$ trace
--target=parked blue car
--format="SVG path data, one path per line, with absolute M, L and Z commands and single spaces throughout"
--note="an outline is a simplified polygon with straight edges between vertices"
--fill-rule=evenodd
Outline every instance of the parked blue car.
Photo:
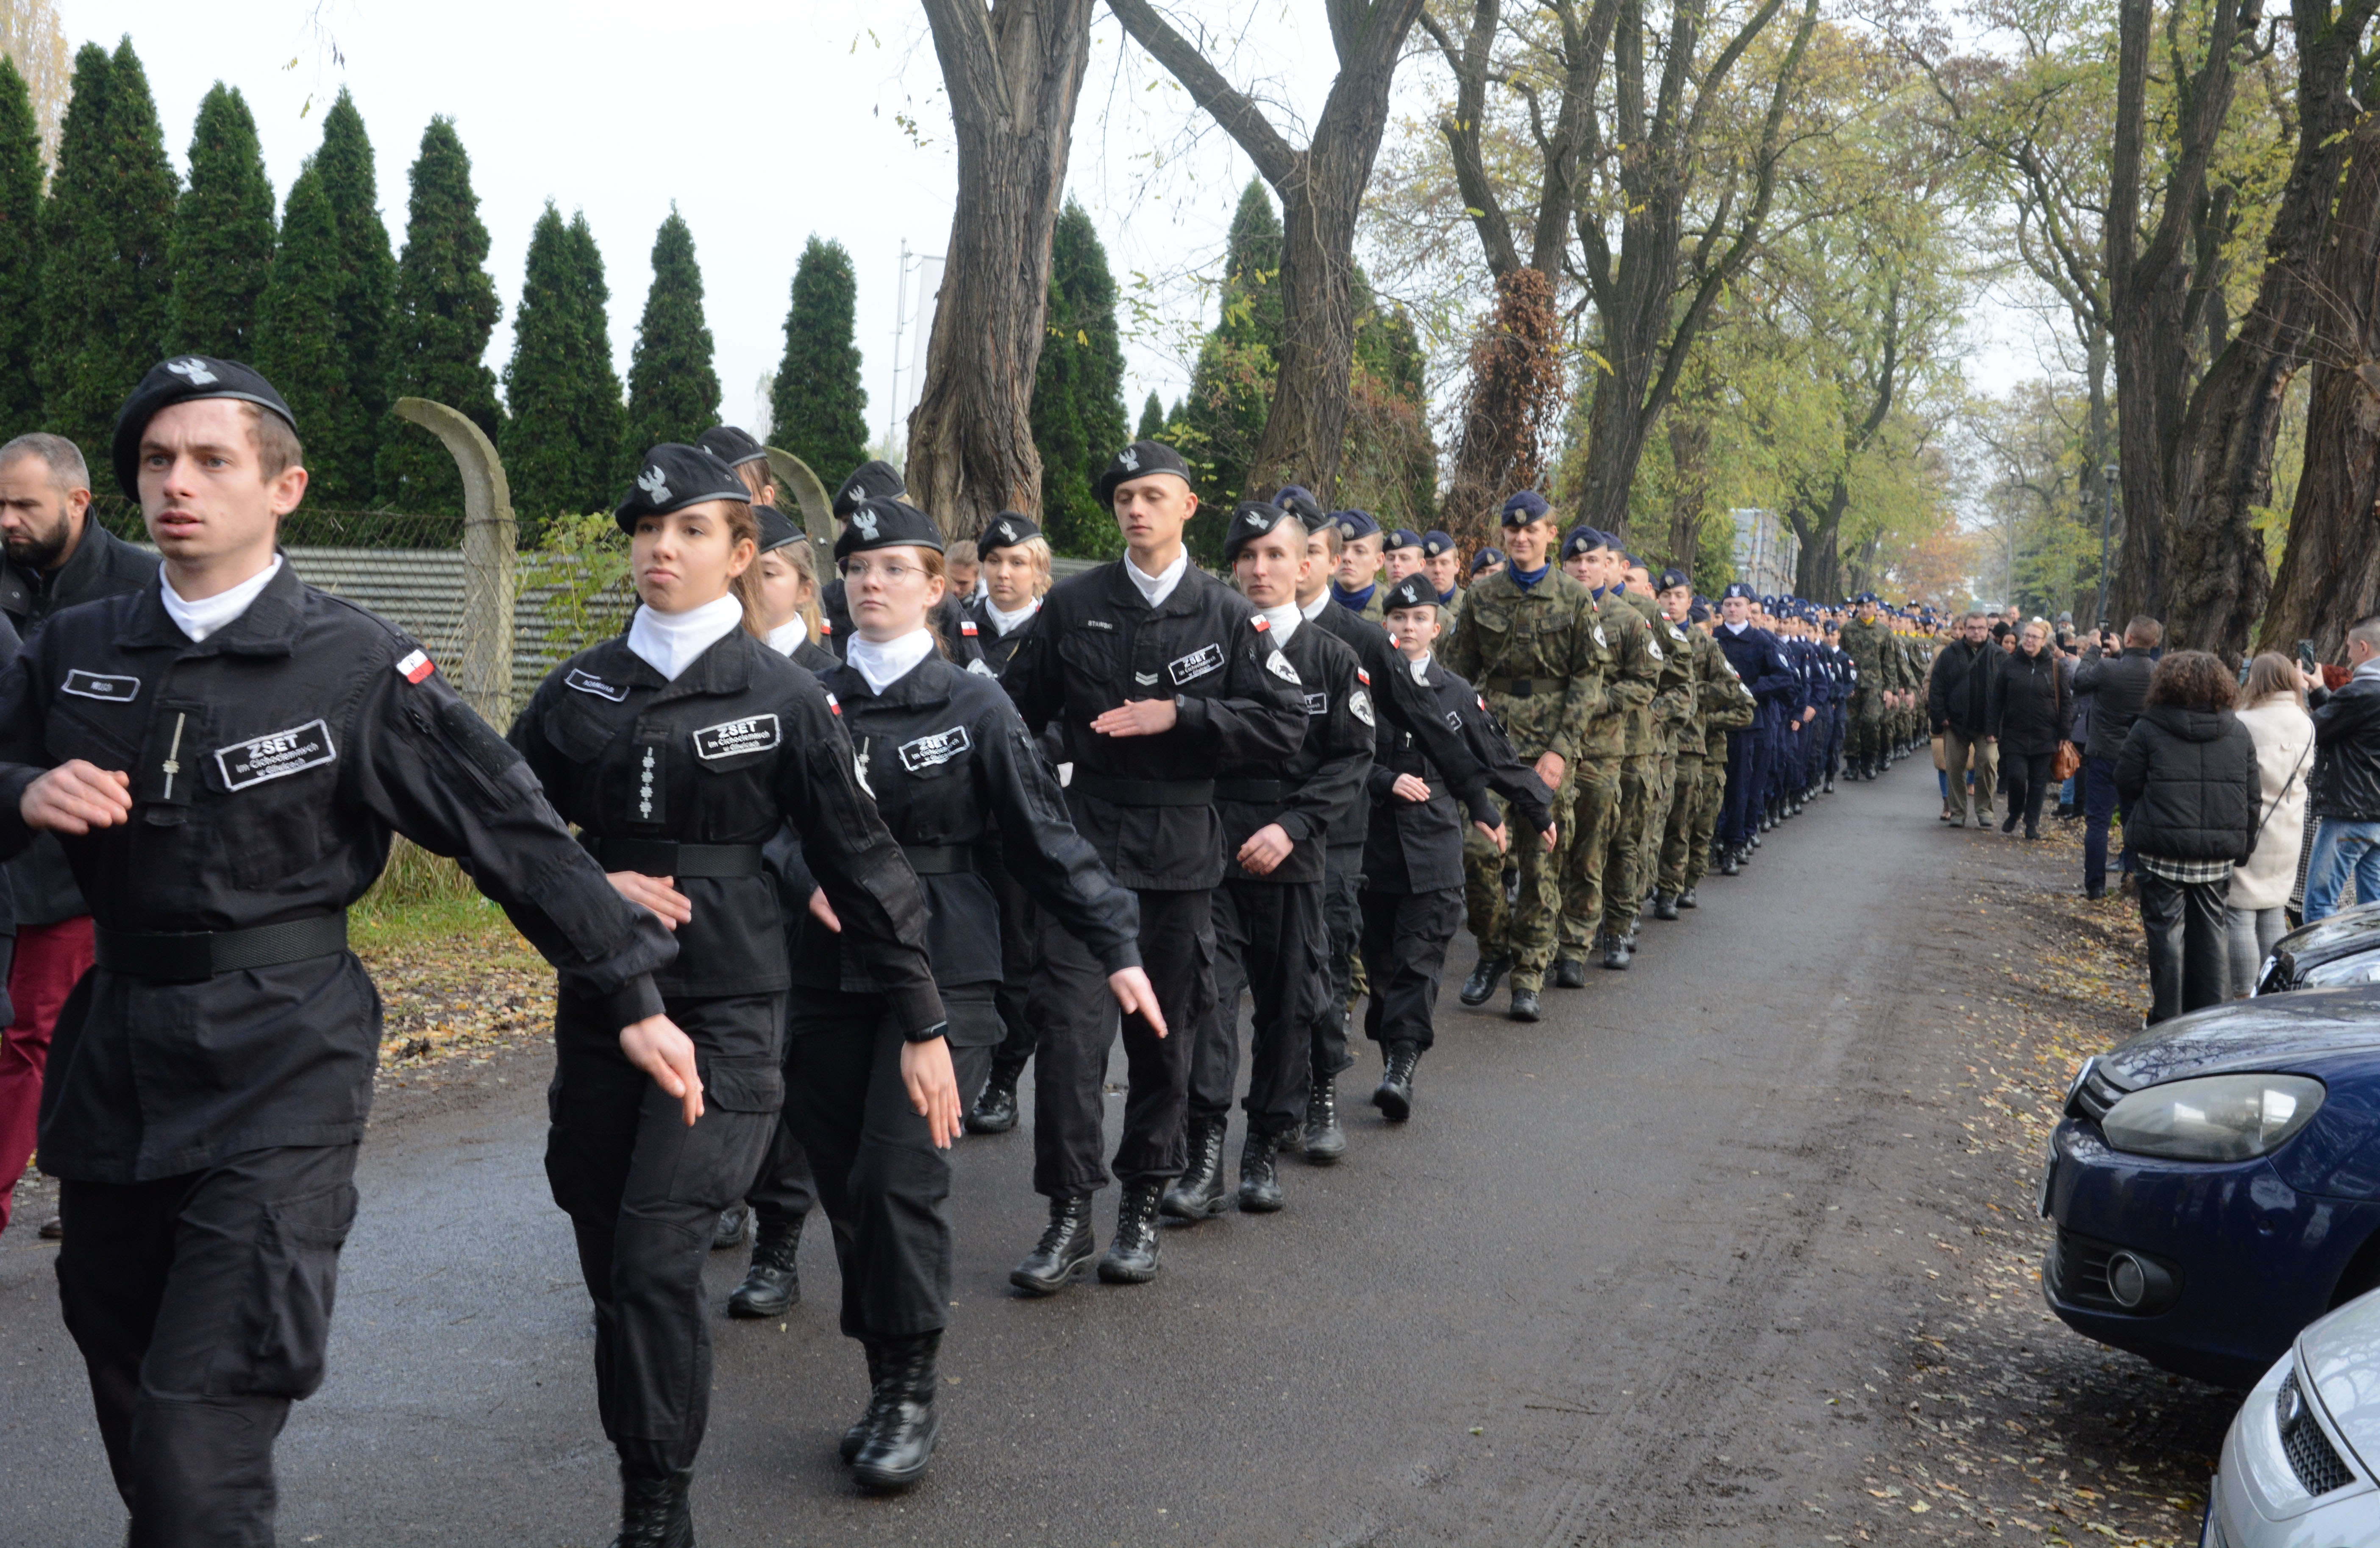
M 2058 1226 L 2041 1274 L 2049 1307 L 2075 1330 L 2180 1373 L 2239 1389 L 2252 1386 L 2307 1323 L 2380 1284 L 2380 986 L 2305 989 L 2234 1003 L 2164 1022 L 2087 1061 L 2072 1083 L 2041 1183 L 2040 1211 Z

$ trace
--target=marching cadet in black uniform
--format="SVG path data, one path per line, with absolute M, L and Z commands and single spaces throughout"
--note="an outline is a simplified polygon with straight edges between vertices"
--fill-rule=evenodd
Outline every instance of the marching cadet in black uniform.
M 1140 895 L 1140 946 L 1162 1014 L 1123 1017 L 1129 1087 L 1114 1169 L 1123 1184 L 1116 1235 L 1098 1271 L 1109 1283 L 1146 1283 L 1160 1270 L 1156 1212 L 1165 1185 L 1183 1172 L 1188 1042 L 1214 999 L 1211 890 L 1221 879 L 1226 859 L 1210 773 L 1220 765 L 1287 758 L 1306 733 L 1302 686 L 1245 600 L 1190 564 L 1181 530 L 1197 509 L 1186 466 L 1172 448 L 1144 440 L 1119 451 L 1094 491 L 1115 512 L 1128 555 L 1053 587 L 1002 678 L 1031 730 L 1062 725 L 1074 774 L 1066 793 L 1075 825 L 1119 882 Z M 1035 1188 L 1050 1201 L 1050 1227 L 1011 1278 L 1029 1293 L 1055 1293 L 1093 1257 L 1089 1197 L 1108 1180 L 1102 1159 L 1102 1085 L 1115 1028 L 1099 984 L 1105 969 L 1064 930 L 1044 928 L 1029 1016 L 1038 1030 Z
M 903 499 L 906 489 L 900 473 L 882 460 L 869 460 L 849 475 L 832 496 L 832 507 L 838 521 L 848 522 L 860 504 L 870 499 Z M 947 644 L 953 661 L 963 667 L 996 676 L 989 666 L 978 667 L 983 654 L 977 647 L 977 630 L 965 613 L 961 597 L 946 591 L 929 621 Z M 840 657 L 851 628 L 844 581 L 835 577 L 823 585 L 820 599 L 825 644 Z
M 815 564 L 807 536 L 783 514 L 768 505 L 756 505 L 753 510 L 759 531 L 759 560 L 760 620 L 767 644 L 815 675 L 834 664 L 837 658 L 816 642 L 813 624 L 818 611 Z
M 925 949 L 927 905 L 910 868 L 857 783 L 849 745 L 820 681 L 757 638 L 755 523 L 742 484 L 712 456 L 692 446 L 666 445 L 649 450 L 615 518 L 631 537 L 631 574 L 642 602 L 626 632 L 556 666 L 516 722 L 511 737 L 621 893 L 674 926 L 681 954 L 656 984 L 697 1048 L 713 1111 L 691 1127 L 643 1089 L 595 1004 L 567 990 L 558 996 L 547 1169 L 555 1201 L 571 1216 L 595 1313 L 599 1409 L 623 1465 L 623 1548 L 692 1542 L 687 1485 L 707 1418 L 710 1360 L 700 1274 L 717 1213 L 754 1179 L 784 1099 L 780 1047 L 790 973 L 774 887 L 763 870 L 761 847 L 790 823 L 849 947 L 881 990 L 898 1032 L 917 1046 L 903 1061 L 914 1101 L 941 1144 L 958 1130 L 958 1098 Z
M 835 545 L 854 617 L 844 662 L 822 679 L 840 706 L 861 780 L 922 882 L 930 912 L 927 946 L 948 1015 L 953 1056 L 977 1080 L 1002 1031 L 993 999 L 1003 971 L 997 905 L 980 868 L 996 846 L 1007 874 L 1106 969 L 1106 993 L 1128 1011 L 1155 1004 L 1137 946 L 1138 908 L 1065 818 L 1062 794 L 998 683 L 952 664 L 927 621 L 943 593 L 942 537 L 929 517 L 897 500 L 862 503 Z M 936 1443 L 936 1358 L 951 1299 L 948 1137 L 912 1108 L 905 1021 L 872 965 L 852 954 L 819 909 L 807 910 L 794 952 L 793 1106 L 832 1222 L 843 1281 L 842 1331 L 864 1345 L 874 1394 L 866 1416 L 844 1437 L 844 1455 L 863 1485 L 901 1488 L 923 1474 Z
M 1414 1077 L 1420 1055 L 1434 1043 L 1433 1016 L 1447 949 L 1463 918 L 1464 884 L 1462 820 L 1422 742 L 1383 723 L 1369 778 L 1373 800 L 1361 898 L 1364 956 L 1373 990 L 1366 1003 L 1366 1036 L 1383 1048 L 1384 1075 L 1371 1100 L 1387 1119 L 1401 1123 L 1410 1116 Z M 1432 660 L 1431 645 L 1439 633 L 1438 592 L 1427 576 L 1416 572 L 1390 587 L 1383 603 L 1389 631 L 1401 654 L 1400 675 L 1432 692 L 1446 724 L 1458 729 L 1492 784 L 1551 848 L 1556 844 L 1550 794 L 1536 773 L 1524 766 L 1470 685 Z M 1502 826 L 1487 831 L 1500 851 L 1511 840 Z
M 694 1047 L 665 1014 L 651 977 L 675 952 L 659 920 L 625 902 L 575 844 L 516 753 L 473 714 L 416 644 L 374 615 L 303 584 L 273 547 L 278 520 L 298 506 L 308 482 L 294 420 L 274 388 L 244 364 L 183 355 L 144 375 L 117 418 L 112 451 L 118 484 L 140 503 L 164 567 L 140 590 L 59 611 L 0 679 L 0 856 L 22 851 L 33 832 L 55 832 L 96 920 L 96 960 L 62 1011 L 41 1111 L 40 1163 L 62 1182 L 61 1309 L 89 1369 L 99 1426 L 137 1547 L 271 1542 L 275 1495 L 271 1453 L 291 1405 L 322 1383 L 340 1249 L 358 1207 L 352 1176 L 370 1102 L 381 1026 L 380 999 L 346 942 L 345 912 L 382 870 L 393 831 L 472 864 L 478 883 L 557 969 L 589 1030 L 678 1128 L 703 1109 Z
M 1322 908 L 1326 835 L 1354 805 L 1370 764 L 1376 715 L 1354 652 L 1320 629 L 1305 627 L 1295 594 L 1310 566 L 1306 530 L 1299 519 L 1269 503 L 1242 503 L 1233 514 L 1223 551 L 1236 581 L 1300 686 L 1308 723 L 1302 747 L 1287 759 L 1227 762 L 1218 769 L 1215 799 L 1231 863 L 1212 899 L 1216 953 L 1214 1006 L 1193 1033 L 1187 1124 L 1188 1169 L 1160 1201 L 1163 1213 L 1181 1220 L 1204 1220 L 1224 1209 L 1223 1144 L 1239 1067 L 1238 1004 L 1243 983 L 1253 990 L 1254 1018 L 1238 1200 L 1242 1211 L 1270 1213 L 1283 1204 L 1274 1153 L 1297 1135 L 1306 1117 L 1316 997 L 1323 983 L 1328 936 Z

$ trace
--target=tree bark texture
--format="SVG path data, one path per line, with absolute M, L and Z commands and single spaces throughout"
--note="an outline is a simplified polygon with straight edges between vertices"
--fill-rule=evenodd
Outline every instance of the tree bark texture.
M 1458 413 L 1459 458 L 1439 512 L 1442 526 L 1470 551 L 1494 541 L 1501 501 L 1512 493 L 1538 486 L 1545 470 L 1545 451 L 1565 398 L 1560 349 L 1560 321 L 1548 277 L 1532 265 L 1511 268 L 1496 280 L 1496 308 L 1473 343 L 1468 380 Z
M 1029 424 L 1029 404 L 1045 327 L 1052 234 L 1063 190 L 1074 116 L 1087 63 L 1091 0 L 923 0 L 951 104 L 958 165 L 958 192 L 919 401 L 910 415 L 906 478 L 912 498 L 954 537 L 973 536 L 1004 509 L 1038 517 L 1042 469 Z

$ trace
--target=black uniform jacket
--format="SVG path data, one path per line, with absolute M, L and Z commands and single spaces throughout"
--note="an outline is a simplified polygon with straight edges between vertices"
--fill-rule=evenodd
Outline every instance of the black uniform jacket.
M 989 669 L 996 676 L 1003 673 L 1032 621 L 1031 616 L 1018 624 L 1006 635 L 1002 634 L 990 611 L 988 596 L 968 598 L 963 605 L 965 618 L 975 630 L 971 638 Z
M 628 648 L 625 635 L 594 646 L 553 669 L 517 719 L 510 737 L 607 870 L 643 869 L 616 863 L 606 847 L 620 840 L 759 847 L 789 823 L 801 835 L 804 857 L 907 1030 L 923 1030 L 944 1019 L 925 954 L 926 903 L 907 863 L 855 778 L 850 745 L 820 679 L 739 628 L 718 640 L 671 682 Z M 772 881 L 758 867 L 746 875 L 677 875 L 674 884 L 689 900 L 693 917 L 676 931 L 682 953 L 674 969 L 655 980 L 665 995 L 719 997 L 773 993 L 790 984 L 784 932 Z
M 1320 881 L 1324 875 L 1326 838 L 1357 804 L 1372 762 L 1377 713 L 1354 652 L 1329 633 L 1302 621 L 1279 646 L 1300 679 L 1308 728 L 1298 750 L 1285 760 L 1231 764 L 1220 770 L 1216 805 L 1222 821 L 1228 875 L 1235 879 L 1289 884 Z M 1257 878 L 1238 864 L 1236 852 L 1255 832 L 1269 823 L 1279 823 L 1293 844 L 1291 854 L 1271 872 Z
M 42 770 L 78 758 L 132 775 L 129 823 L 61 839 L 65 854 L 100 926 L 128 932 L 233 931 L 320 917 L 350 906 L 382 872 L 393 829 L 440 854 L 467 858 L 478 881 L 577 993 L 599 999 L 622 1025 L 662 1009 L 650 974 L 675 955 L 668 932 L 619 896 L 575 844 L 522 760 L 471 712 L 414 643 L 373 614 L 303 585 L 285 565 L 242 616 L 196 644 L 164 613 L 158 586 L 63 611 L 37 629 L 0 684 L 0 855 L 24 847 L 21 794 Z M 40 1143 L 43 1169 L 71 1178 L 126 1183 L 187 1174 L 246 1149 L 355 1143 L 365 1127 L 381 1026 L 380 1000 L 357 957 L 346 952 L 172 983 L 99 968 L 79 982 L 60 1016 L 43 1093 Z
M 786 652 L 786 659 L 816 675 L 820 675 L 838 664 L 840 658 L 810 640 L 805 639 L 790 652 Z
M 1222 765 L 1283 760 L 1299 748 L 1305 731 L 1304 689 L 1244 597 L 1192 565 L 1161 604 L 1152 610 L 1123 569 L 1128 558 L 1100 566 L 1052 587 L 1001 678 L 1030 729 L 1062 724 L 1075 774 L 1067 793 L 1074 822 L 1120 884 L 1159 890 L 1204 890 L 1220 882 L 1225 864 L 1220 819 L 1210 803 L 1130 805 L 1086 788 L 1110 781 L 1177 786 L 1212 779 Z M 1089 722 L 1129 700 L 1172 699 L 1178 709 L 1175 727 L 1160 735 L 1114 738 L 1090 731 Z
M 978 646 L 978 634 L 960 599 L 947 591 L 929 615 L 929 624 L 937 630 L 958 665 L 973 669 L 985 654 Z M 825 646 L 840 660 L 854 628 L 849 611 L 846 582 L 838 576 L 824 582 L 819 596 Z M 981 669 L 988 674 L 993 670 L 988 666 Z
M 1354 649 L 1384 732 L 1391 727 L 1413 737 L 1473 818 L 1494 826 L 1500 816 L 1487 796 L 1488 786 L 1486 772 L 1463 737 L 1448 727 L 1430 691 L 1413 681 L 1405 663 L 1383 629 L 1347 608 L 1333 603 L 1309 621 Z M 1330 835 L 1331 845 L 1366 843 L 1368 825 L 1368 797 L 1359 800 Z
M 1112 972 L 1138 965 L 1138 898 L 1114 882 L 1066 816 L 1062 791 L 1039 760 L 1014 708 L 996 683 L 934 655 L 876 695 L 857 669 L 840 664 L 823 679 L 839 702 L 858 772 L 889 829 L 916 859 L 930 912 L 928 941 L 936 982 L 946 987 L 1000 981 L 1003 975 L 998 902 L 982 866 L 995 856 L 1024 888 Z M 808 879 L 789 866 L 786 880 L 788 916 L 798 924 L 792 975 L 796 984 L 858 993 L 877 993 L 880 981 L 852 951 L 848 924 L 839 936 L 790 905 Z
M 1365 891 L 1415 894 L 1463 886 L 1463 819 L 1438 767 L 1416 737 L 1383 723 L 1378 729 L 1375 759 L 1368 775 L 1373 805 L 1363 869 Z M 1425 666 L 1421 686 L 1436 704 L 1439 723 L 1461 737 L 1494 789 L 1507 798 L 1515 813 L 1540 834 L 1552 823 L 1551 794 L 1533 769 L 1523 764 L 1472 685 L 1433 659 Z M 1411 802 L 1391 794 L 1396 778 L 1410 773 L 1432 787 L 1428 801 Z M 1400 659 L 1399 673 L 1408 682 L 1415 681 L 1410 665 Z M 1514 828 L 1508 836 L 1512 843 L 1536 842 Z

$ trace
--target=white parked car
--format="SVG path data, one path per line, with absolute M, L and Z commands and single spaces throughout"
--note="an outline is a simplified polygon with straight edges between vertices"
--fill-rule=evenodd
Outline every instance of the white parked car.
M 2309 1325 L 2250 1394 L 2226 1435 L 2217 1475 L 2212 1480 L 2200 1548 L 2353 1548 L 2380 1542 L 2380 1291 L 2362 1297 Z

